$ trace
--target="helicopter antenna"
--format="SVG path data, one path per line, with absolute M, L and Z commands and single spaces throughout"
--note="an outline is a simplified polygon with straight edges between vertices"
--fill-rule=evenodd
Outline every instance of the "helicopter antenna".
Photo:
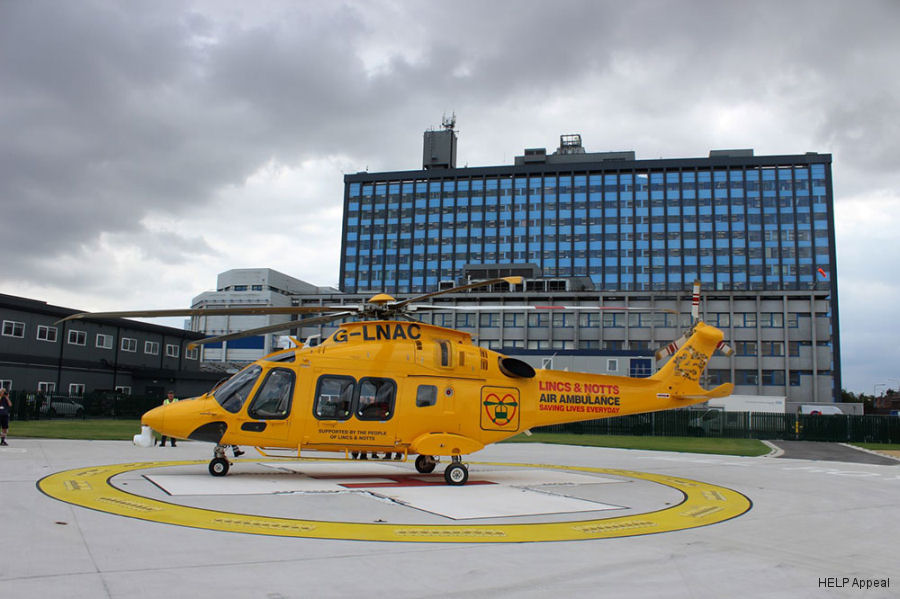
M 549 366 L 549 369 L 553 369 L 554 360 L 558 353 L 554 353 L 551 357 L 542 359 L 542 364 L 541 368 L 546 370 Z

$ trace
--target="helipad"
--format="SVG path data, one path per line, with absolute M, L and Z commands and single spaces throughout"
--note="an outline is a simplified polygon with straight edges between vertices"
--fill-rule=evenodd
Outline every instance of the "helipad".
M 399 599 L 484 597 L 534 599 L 557 596 L 692 599 L 699 597 L 895 597 L 900 571 L 895 554 L 900 518 L 895 499 L 900 495 L 900 466 L 788 459 L 750 458 L 533 444 L 498 444 L 472 456 L 471 476 L 526 495 L 548 493 L 616 509 L 456 519 L 379 494 L 378 481 L 404 482 L 386 471 L 334 471 L 335 480 L 306 467 L 325 468 L 318 463 L 239 462 L 224 480 L 253 493 L 223 493 L 223 489 L 191 487 L 190 480 L 204 480 L 211 447 L 200 443 L 179 443 L 177 448 L 138 449 L 129 442 L 13 439 L 9 447 L 0 448 L 0 501 L 3 507 L 4 556 L 0 572 L 2 596 L 77 599 L 155 597 L 298 599 L 304 597 L 384 596 Z M 752 509 L 728 520 L 652 535 L 639 525 L 666 514 L 702 520 L 711 517 L 691 509 L 694 496 L 708 508 L 709 485 L 752 499 Z M 317 485 L 360 483 L 370 489 L 318 490 L 273 489 L 260 493 L 261 481 L 299 481 L 318 477 Z M 55 499 L 36 489 L 36 482 L 52 476 L 68 494 L 96 503 L 93 509 Z M 822 586 L 842 579 L 890 580 L 891 587 L 860 590 Z M 147 478 L 182 477 L 190 484 L 179 490 L 167 481 L 171 495 Z M 533 541 L 551 534 L 580 541 L 497 543 L 497 539 Z M 579 477 L 596 478 L 599 482 L 585 485 Z M 376 533 L 394 542 L 377 542 Z M 540 486 L 540 477 L 555 483 Z
M 248 534 L 358 540 L 437 542 L 525 542 L 598 539 L 669 532 L 714 524 L 739 516 L 751 508 L 750 500 L 736 491 L 701 481 L 643 472 L 561 465 L 470 462 L 470 480 L 464 487 L 448 487 L 440 474 L 420 475 L 408 464 L 336 461 L 290 461 L 240 460 L 229 476 L 217 478 L 206 475 L 203 461 L 146 462 L 91 466 L 55 473 L 38 481 L 41 491 L 57 499 L 110 514 L 169 524 Z M 290 516 L 277 513 L 285 507 L 276 498 L 288 494 L 309 497 L 330 496 L 326 513 L 318 501 L 293 497 Z M 232 511 L 215 507 L 223 499 L 239 497 L 248 511 Z M 382 514 L 373 521 L 356 517 L 358 498 L 372 503 L 363 515 Z M 165 493 L 164 499 L 154 498 L 151 484 Z M 141 473 L 143 481 L 128 474 Z
M 245 477 L 237 473 L 231 479 L 200 474 L 170 474 L 146 475 L 147 479 L 173 496 L 224 495 L 267 495 L 275 493 L 329 493 L 338 494 L 357 493 L 375 500 L 388 500 L 404 506 L 456 520 L 600 511 L 622 509 L 618 506 L 572 497 L 571 492 L 576 486 L 617 482 L 613 478 L 581 475 L 563 471 L 547 472 L 536 470 L 478 472 L 466 487 L 458 492 L 448 492 L 442 475 L 411 472 L 408 466 L 391 463 L 329 462 L 261 463 L 274 472 L 260 472 Z

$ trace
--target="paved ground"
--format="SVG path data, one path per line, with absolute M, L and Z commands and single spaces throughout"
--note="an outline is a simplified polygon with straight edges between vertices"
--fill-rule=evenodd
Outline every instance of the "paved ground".
M 784 452 L 779 458 L 814 460 L 894 466 L 900 465 L 900 463 L 895 459 L 872 452 L 867 452 L 851 446 L 834 443 L 803 441 L 787 441 L 778 440 L 769 442 Z
M 711 526 L 661 534 L 590 541 L 512 544 L 417 544 L 282 538 L 203 530 L 147 522 L 76 507 L 45 496 L 36 489 L 36 481 L 57 471 L 98 465 L 173 459 L 207 459 L 210 446 L 187 442 L 174 449 L 139 449 L 129 443 L 13 439 L 11 447 L 0 450 L 0 505 L 3 509 L 0 593 L 3 597 L 89 598 L 230 597 L 274 599 L 309 597 L 574 597 L 683 598 L 706 597 L 896 597 L 900 584 L 900 562 L 896 559 L 900 488 L 900 466 L 792 459 L 744 458 L 515 443 L 490 447 L 472 459 L 614 468 L 684 477 L 734 489 L 749 497 L 755 505 L 745 515 Z M 890 580 L 890 589 L 861 590 L 850 586 L 854 580 Z M 328 514 L 334 519 L 368 517 L 364 512 Z M 307 496 L 288 496 L 280 500 L 307 501 Z M 253 497 L 246 498 L 248 512 L 253 512 Z M 360 502 L 358 510 L 370 509 L 370 504 Z

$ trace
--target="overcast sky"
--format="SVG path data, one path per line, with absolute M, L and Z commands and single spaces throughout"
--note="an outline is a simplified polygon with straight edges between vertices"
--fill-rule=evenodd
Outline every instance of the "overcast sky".
M 269 267 L 318 285 L 337 285 L 344 172 L 420 169 L 422 132 L 454 111 L 459 119 L 458 166 L 509 164 L 526 147 L 556 148 L 560 134 L 581 132 L 587 151 L 634 150 L 640 159 L 706 156 L 711 148 L 754 148 L 757 155 L 814 152 L 833 154 L 844 388 L 871 393 L 878 384 L 900 387 L 900 287 L 897 260 L 900 254 L 900 2 L 793 1 L 497 1 L 233 2 L 0 0 L 0 291 L 85 310 L 187 307 L 196 294 L 215 288 L 217 273 L 232 268 Z

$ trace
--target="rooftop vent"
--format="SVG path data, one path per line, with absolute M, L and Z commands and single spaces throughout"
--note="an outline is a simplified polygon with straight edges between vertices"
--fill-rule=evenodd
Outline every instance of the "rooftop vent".
M 584 154 L 585 152 L 582 143 L 582 139 L 580 134 L 568 134 L 560 136 L 560 146 L 557 151 L 557 153 L 562 155 L 577 154 Z
M 752 149 L 734 149 L 714 150 L 710 150 L 709 154 L 709 158 L 728 157 L 736 157 L 745 158 L 754 156 L 754 150 Z

